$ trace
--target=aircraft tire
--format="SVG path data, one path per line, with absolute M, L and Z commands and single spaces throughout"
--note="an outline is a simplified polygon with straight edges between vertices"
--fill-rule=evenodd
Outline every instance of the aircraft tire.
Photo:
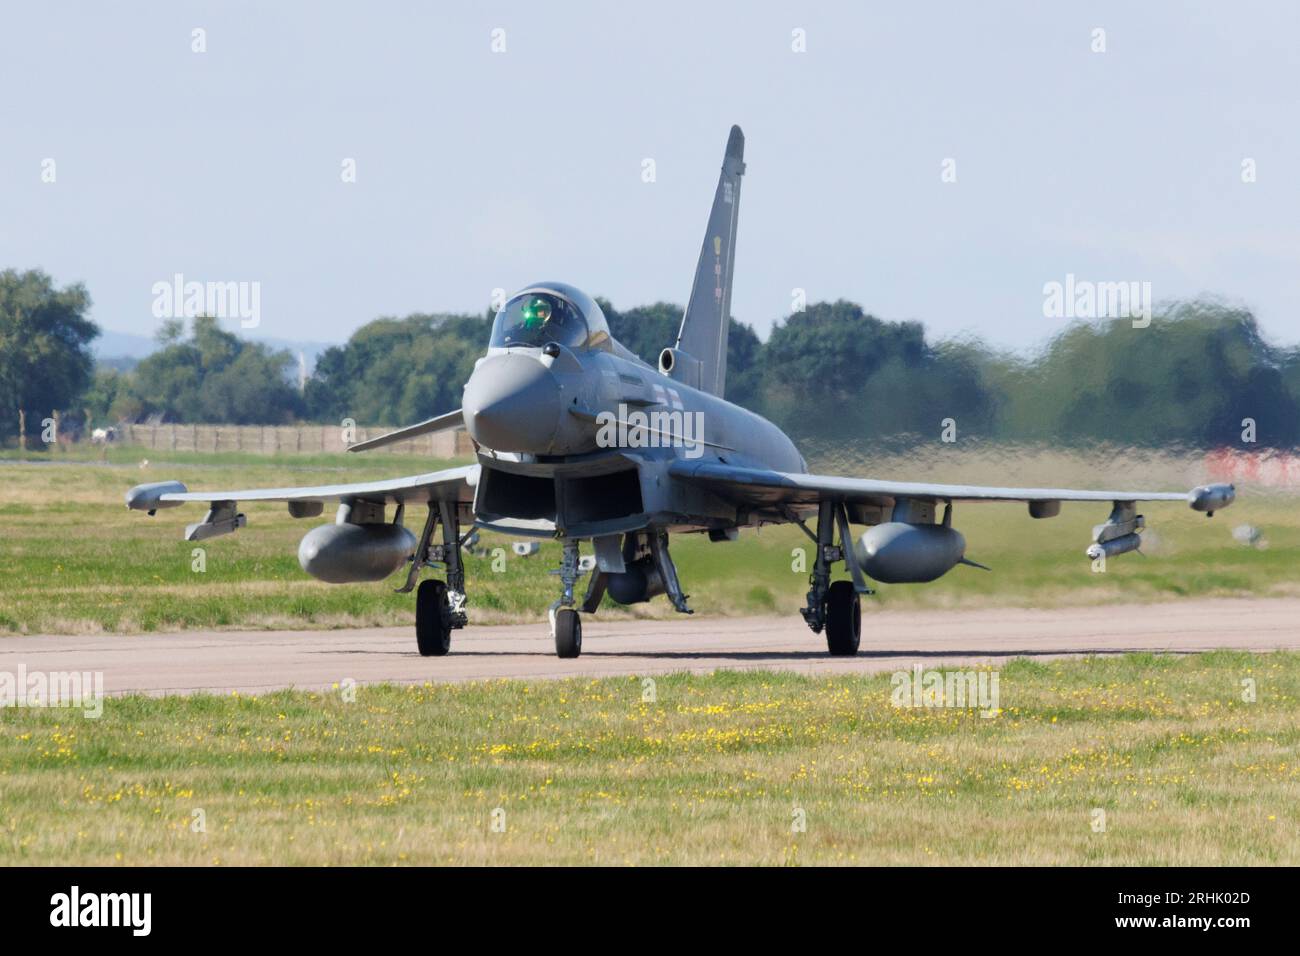
M 851 581 L 838 581 L 831 584 L 826 598 L 826 636 L 829 653 L 833 656 L 853 656 L 859 651 L 861 624 L 860 598 Z
M 446 585 L 442 580 L 429 579 L 421 582 L 417 590 L 416 605 L 416 634 L 420 656 L 444 656 L 449 652 L 451 640 L 450 611 Z
M 570 608 L 562 608 L 557 611 L 555 617 L 555 639 L 556 653 L 559 658 L 576 658 L 581 654 L 582 636 L 581 620 L 577 611 Z

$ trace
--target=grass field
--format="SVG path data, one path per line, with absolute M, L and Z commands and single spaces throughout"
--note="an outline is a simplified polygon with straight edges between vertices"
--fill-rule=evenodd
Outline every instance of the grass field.
M 401 575 L 384 584 L 328 586 L 304 575 L 295 560 L 298 541 L 319 519 L 293 521 L 281 504 L 247 504 L 249 526 L 237 534 L 202 543 L 206 571 L 195 572 L 194 545 L 180 540 L 184 525 L 202 517 L 202 505 L 164 511 L 153 518 L 124 510 L 122 494 L 135 483 L 170 478 L 184 480 L 193 490 L 364 480 L 437 469 L 449 463 L 404 456 L 325 455 L 271 458 L 252 454 L 170 454 L 118 447 L 97 459 L 19 464 L 13 451 L 0 458 L 0 632 L 122 632 L 199 627 L 317 627 L 406 624 L 414 620 L 411 597 L 392 593 Z M 1295 594 L 1300 563 L 1300 512 L 1293 498 L 1244 491 L 1236 505 L 1211 521 L 1176 503 L 1147 505 L 1146 556 L 1132 555 L 1113 560 L 1105 574 L 1093 574 L 1083 554 L 1093 525 L 1106 519 L 1107 505 L 1065 505 L 1060 518 L 1034 522 L 1018 504 L 958 506 L 954 523 L 967 535 L 969 557 L 993 567 L 993 574 L 962 567 L 930 585 L 881 586 L 871 606 L 1055 605 L 1158 600 L 1186 595 Z M 1198 480 L 1193 462 L 1178 458 L 952 451 L 920 457 L 824 462 L 820 466 L 854 474 L 923 479 L 1186 489 Z M 744 533 L 739 542 L 711 544 L 697 536 L 679 537 L 672 546 L 695 609 L 704 614 L 795 614 L 807 589 L 806 572 L 797 571 L 792 551 L 810 545 L 798 530 L 786 527 Z M 484 535 L 486 554 L 468 559 L 472 623 L 541 620 L 558 584 L 545 570 L 558 566 L 558 546 L 548 542 L 539 557 L 507 559 L 504 571 L 494 573 L 490 548 L 509 548 L 509 541 Z M 1262 529 L 1267 548 L 1246 548 L 1232 539 L 1231 529 L 1246 522 Z M 671 613 L 661 598 L 627 611 L 606 605 L 601 614 L 665 615 Z
M 739 672 L 657 678 L 651 703 L 639 678 L 361 688 L 351 703 L 334 694 L 109 699 L 99 720 L 55 709 L 0 711 L 0 864 L 732 863 L 737 864 L 1300 864 L 1300 727 L 1295 719 L 1300 656 L 1219 652 L 1191 657 L 1137 655 L 1050 662 L 1013 661 L 1000 670 L 1000 715 L 985 719 L 972 710 L 893 707 L 889 675 L 816 679 L 787 673 Z M 1258 701 L 1242 702 L 1242 681 L 1256 681 Z

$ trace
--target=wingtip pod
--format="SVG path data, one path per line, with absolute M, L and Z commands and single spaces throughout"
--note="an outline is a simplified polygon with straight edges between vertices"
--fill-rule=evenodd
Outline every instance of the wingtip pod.
M 167 494 L 182 494 L 187 492 L 187 487 L 179 481 L 164 481 L 137 485 L 130 489 L 125 496 L 127 509 L 146 511 L 151 514 L 159 508 L 176 507 L 184 503 L 177 501 L 161 501 L 161 496 Z
M 1211 517 L 1215 512 L 1232 504 L 1235 499 L 1235 486 L 1231 484 L 1225 484 L 1220 483 L 1195 487 L 1189 494 L 1189 502 L 1191 509 L 1205 513 Z

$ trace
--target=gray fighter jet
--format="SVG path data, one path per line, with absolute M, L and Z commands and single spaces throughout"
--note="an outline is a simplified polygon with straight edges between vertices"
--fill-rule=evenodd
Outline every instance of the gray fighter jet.
M 408 564 L 403 592 L 416 591 L 416 639 L 421 655 L 446 655 L 452 631 L 466 626 L 468 598 L 461 548 L 477 528 L 562 541 L 559 596 L 548 613 L 558 656 L 575 658 L 583 645 L 580 612 L 595 613 L 606 596 L 625 606 L 665 595 L 678 612 L 691 613 L 668 547 L 672 534 L 702 533 L 715 542 L 734 541 L 742 528 L 791 522 L 799 525 L 816 547 L 803 615 L 813 633 L 824 633 L 831 655 L 853 655 L 860 645 L 860 595 L 871 593 L 867 578 L 886 583 L 930 582 L 967 561 L 964 538 L 953 526 L 954 502 L 1024 501 L 1032 518 L 1055 517 L 1063 501 L 1108 502 L 1112 509 L 1085 554 L 1096 562 L 1138 549 L 1144 521 L 1138 501 L 1182 501 L 1207 514 L 1233 503 L 1233 485 L 1209 485 L 1181 493 L 966 486 L 810 474 L 795 444 L 774 424 L 724 399 L 728 328 L 743 161 L 744 134 L 732 127 L 679 337 L 651 367 L 613 339 L 598 303 L 563 282 L 534 282 L 510 298 L 495 319 L 488 347 L 464 389 L 463 408 L 351 447 L 356 452 L 463 424 L 477 446 L 477 464 L 392 480 L 316 487 L 190 492 L 178 481 L 141 485 L 127 493 L 127 506 L 150 513 L 192 501 L 208 502 L 207 516 L 185 530 L 188 541 L 230 533 L 246 524 L 238 502 L 283 501 L 296 519 L 320 516 L 326 503 L 338 506 L 335 521 L 307 532 L 298 551 L 303 570 L 326 582 L 379 581 Z M 426 509 L 418 537 L 405 526 L 408 507 Z M 444 579 L 419 580 L 423 569 L 441 565 Z M 579 558 L 582 542 L 590 542 L 595 564 Z M 584 573 L 591 575 L 580 603 L 574 591 Z M 848 578 L 832 581 L 833 571 L 842 562 Z M 853 525 L 868 528 L 856 540 Z

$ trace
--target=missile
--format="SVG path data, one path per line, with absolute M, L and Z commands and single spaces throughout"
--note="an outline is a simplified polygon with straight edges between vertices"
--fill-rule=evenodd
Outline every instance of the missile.
M 1129 552 L 1139 550 L 1141 543 L 1140 534 L 1133 532 L 1106 541 L 1094 543 L 1088 547 L 1085 553 L 1090 560 L 1095 560 L 1104 557 L 1108 559 Z
M 1194 488 L 1189 494 L 1189 504 L 1193 510 L 1205 512 L 1208 517 L 1213 516 L 1214 512 L 1232 504 L 1235 499 L 1235 486 L 1231 484 L 1211 484 Z

